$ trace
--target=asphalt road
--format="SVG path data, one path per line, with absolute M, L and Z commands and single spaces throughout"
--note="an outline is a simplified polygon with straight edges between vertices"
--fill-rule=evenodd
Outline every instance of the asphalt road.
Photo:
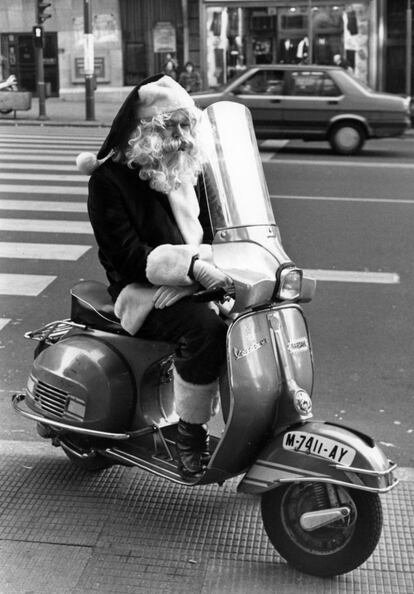
M 305 306 L 313 344 L 315 367 L 314 408 L 316 417 L 334 420 L 356 427 L 374 436 L 389 456 L 402 466 L 414 466 L 413 436 L 414 422 L 413 404 L 414 386 L 412 364 L 414 350 L 412 300 L 414 281 L 412 260 L 414 217 L 414 135 L 404 139 L 369 142 L 360 157 L 347 158 L 334 156 L 325 144 L 283 143 L 265 143 L 261 149 L 270 194 L 286 251 L 299 266 L 307 269 L 338 272 L 338 280 L 319 281 L 315 300 Z M 102 130 L 60 130 L 53 128 L 24 128 L 13 131 L 13 144 L 7 138 L 7 128 L 0 132 L 0 203 L 1 235 L 0 256 L 1 314 L 3 318 L 0 328 L 0 439 L 38 439 L 32 425 L 14 414 L 10 407 L 10 393 L 24 387 L 32 359 L 33 343 L 23 338 L 23 333 L 51 320 L 69 316 L 69 288 L 81 279 L 105 280 L 98 264 L 92 236 L 86 231 L 87 217 L 85 210 L 86 180 L 76 176 L 72 158 L 81 150 L 95 149 L 104 134 Z M 29 243 L 45 244 L 44 251 L 34 258 Z M 21 294 L 16 294 L 16 278 L 3 275 L 21 275 Z M 16 243 L 26 244 L 19 258 L 15 256 Z M 57 138 L 61 133 L 68 137 L 63 148 Z M 36 283 L 38 294 L 26 295 Z

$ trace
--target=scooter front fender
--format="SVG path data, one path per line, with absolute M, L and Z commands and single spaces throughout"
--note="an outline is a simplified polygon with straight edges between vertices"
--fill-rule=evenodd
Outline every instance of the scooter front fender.
M 382 493 L 387 492 L 397 485 L 398 481 L 392 474 L 396 467 L 370 437 L 353 429 L 334 423 L 311 420 L 288 428 L 271 440 L 264 448 L 256 461 L 250 468 L 240 483 L 238 489 L 243 492 L 260 494 L 286 483 L 295 482 L 322 482 L 341 485 L 371 492 Z

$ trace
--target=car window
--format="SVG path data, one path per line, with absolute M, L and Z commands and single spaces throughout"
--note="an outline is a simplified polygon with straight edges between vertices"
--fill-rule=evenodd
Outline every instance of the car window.
M 279 95 L 284 93 L 284 71 L 261 70 L 254 73 L 241 84 L 235 88 L 235 91 L 242 94 L 269 95 Z
M 341 93 L 335 82 L 333 80 L 328 73 L 307 71 L 292 71 L 291 76 L 288 94 L 298 96 L 339 96 Z

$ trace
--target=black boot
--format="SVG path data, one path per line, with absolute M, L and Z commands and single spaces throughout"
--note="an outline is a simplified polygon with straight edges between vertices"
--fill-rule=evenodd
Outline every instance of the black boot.
M 183 477 L 195 477 L 200 474 L 205 470 L 205 466 L 208 462 L 210 457 L 209 446 L 209 437 L 206 425 L 188 423 L 180 419 L 177 427 L 178 431 L 178 435 L 176 443 L 178 458 L 178 468 Z

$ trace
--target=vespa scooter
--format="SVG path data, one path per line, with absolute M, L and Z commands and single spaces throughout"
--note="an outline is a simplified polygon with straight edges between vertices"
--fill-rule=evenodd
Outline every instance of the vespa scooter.
M 25 335 L 39 342 L 25 391 L 12 396 L 15 410 L 37 423 L 39 434 L 61 448 L 73 463 L 86 471 L 99 471 L 115 464 L 134 466 L 188 487 L 216 483 L 241 475 L 238 491 L 261 495 L 264 527 L 275 549 L 294 567 L 311 575 L 330 576 L 348 572 L 362 564 L 376 548 L 383 524 L 379 494 L 388 492 L 399 482 L 393 475 L 395 466 L 369 436 L 333 422 L 314 420 L 312 410 L 313 364 L 309 332 L 300 303 L 311 300 L 316 285 L 286 255 L 273 214 L 249 111 L 239 104 L 220 101 L 203 112 L 203 140 L 206 150 L 204 180 L 214 238 L 213 247 L 214 263 L 234 280 L 230 294 L 202 290 L 195 298 L 227 300 L 231 307 L 227 337 L 227 367 L 220 381 L 222 427 L 211 440 L 211 459 L 202 477 L 184 479 L 177 470 L 175 445 L 178 419 L 174 407 L 172 377 L 174 346 L 129 336 L 122 330 L 104 285 L 94 281 L 81 282 L 72 289 L 71 319 L 52 322 Z

